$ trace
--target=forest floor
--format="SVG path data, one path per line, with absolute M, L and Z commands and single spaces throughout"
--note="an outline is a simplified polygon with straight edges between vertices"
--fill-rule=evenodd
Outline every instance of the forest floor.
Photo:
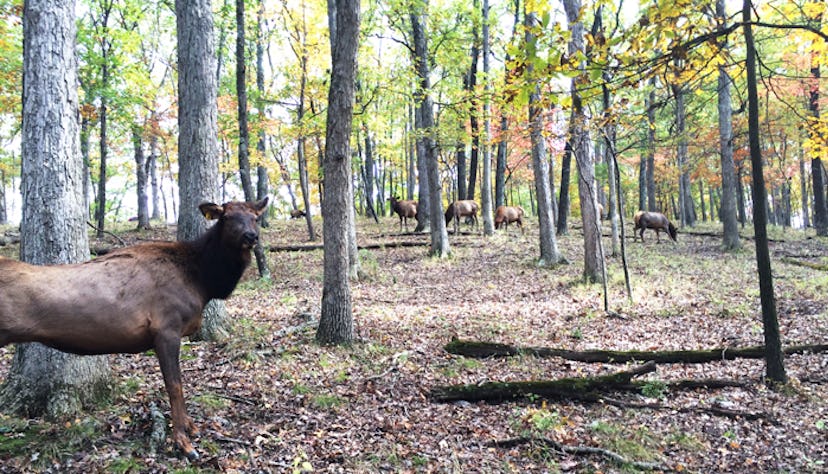
M 336 472 L 353 473 L 396 472 L 483 473 L 564 472 L 637 472 L 637 468 L 602 456 L 565 453 L 541 440 L 612 451 L 628 461 L 648 462 L 678 472 L 825 472 L 828 468 L 828 354 L 791 355 L 784 360 L 790 384 L 773 391 L 763 383 L 764 361 L 740 359 L 698 364 L 659 364 L 656 371 L 640 378 L 649 382 L 644 391 L 603 394 L 618 403 L 547 400 L 533 396 L 507 403 L 436 403 L 429 395 L 434 387 L 450 384 L 534 380 L 606 374 L 628 369 L 636 364 L 603 364 L 524 356 L 480 360 L 451 355 L 443 347 L 453 338 L 569 349 L 657 350 L 730 348 L 763 344 L 758 284 L 752 238 L 743 240 L 744 250 L 725 254 L 719 250 L 720 228 L 705 224 L 680 233 L 677 245 L 646 232 L 647 243 L 626 241 L 633 300 L 627 300 L 620 257 L 608 257 L 610 314 L 604 312 L 602 286 L 582 284 L 582 235 L 577 228 L 557 241 L 569 264 L 546 270 L 535 266 L 538 249 L 536 221 L 522 237 L 515 229 L 487 238 L 473 232 L 451 237 L 453 257 L 441 261 L 427 257 L 428 235 L 398 234 L 397 220 L 386 217 L 379 222 L 359 221 L 359 244 L 386 244 L 360 253 L 363 278 L 352 286 L 354 315 L 359 342 L 350 347 L 325 347 L 315 344 L 312 320 L 319 317 L 322 280 L 322 250 L 268 252 L 273 281 L 259 281 L 253 268 L 227 303 L 235 331 L 225 343 L 184 343 L 182 358 L 188 411 L 203 431 L 195 441 L 203 457 L 192 464 L 168 444 L 156 452 L 150 449 L 151 407 L 158 406 L 168 416 L 167 398 L 155 358 L 151 354 L 111 355 L 115 390 L 112 402 L 68 421 L 27 420 L 0 413 L 0 472 Z M 828 242 L 801 231 L 773 229 L 771 249 L 779 323 L 784 345 L 828 343 Z M 264 233 L 268 246 L 307 244 L 305 220 L 275 221 Z M 683 379 L 735 379 L 745 386 L 716 389 L 669 389 L 665 383 Z M 149 232 L 115 231 L 128 242 L 173 236 L 172 228 L 159 227 Z M 0 374 L 6 374 L 14 349 L 0 348 Z M 727 417 L 704 409 L 714 407 L 758 416 Z M 534 441 L 501 447 L 492 443 L 520 437 Z M 15 255 L 15 246 L 6 245 L 0 254 Z M 421 242 L 422 246 L 393 246 L 397 242 Z M 112 239 L 94 245 L 118 245 Z

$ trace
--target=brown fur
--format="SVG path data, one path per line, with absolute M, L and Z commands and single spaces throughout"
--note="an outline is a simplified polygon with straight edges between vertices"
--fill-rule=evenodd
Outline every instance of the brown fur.
M 201 204 L 200 209 L 207 219 L 218 219 L 217 223 L 197 240 L 185 242 L 158 242 L 126 247 L 82 264 L 38 266 L 0 257 L 0 348 L 10 343 L 38 342 L 62 351 L 79 354 L 136 353 L 155 348 L 170 400 L 174 442 L 191 458 L 199 457 L 186 434 L 197 430 L 185 410 L 179 363 L 180 340 L 200 329 L 203 308 L 210 299 L 229 297 L 251 260 L 250 250 L 259 237 L 255 219 L 266 210 L 267 199 L 254 203 Z
M 677 242 L 677 229 L 663 214 L 655 212 L 639 211 L 634 215 L 634 242 L 639 234 L 643 243 L 644 241 L 643 232 L 647 229 L 655 229 L 657 236 L 657 241 L 660 242 L 660 231 L 665 231 L 674 242 Z
M 522 219 L 526 212 L 520 206 L 499 206 L 495 212 L 495 222 L 494 220 L 495 229 L 499 229 L 502 225 L 508 233 L 508 225 L 513 222 L 517 223 L 523 235 L 524 231 L 522 224 Z
M 473 200 L 457 200 L 449 205 L 445 213 L 445 222 L 447 226 L 453 218 L 455 221 L 455 232 L 459 226 L 459 221 L 460 217 L 471 217 L 476 230 L 479 226 L 478 222 L 477 213 L 479 209 L 479 205 Z
M 418 205 L 418 202 L 414 200 L 400 200 L 395 196 L 389 198 L 392 213 L 396 213 L 399 217 L 400 221 L 400 233 L 403 229 L 403 223 L 404 221 L 406 232 L 408 229 L 408 218 L 416 218 Z
M 293 219 L 297 219 L 303 217 L 307 216 L 306 215 L 305 211 L 299 209 L 295 209 L 290 211 L 290 218 Z

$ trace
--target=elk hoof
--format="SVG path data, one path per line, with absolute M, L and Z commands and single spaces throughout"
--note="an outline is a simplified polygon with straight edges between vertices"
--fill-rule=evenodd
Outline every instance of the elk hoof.
M 191 461 L 195 461 L 199 460 L 200 456 L 196 450 L 195 449 L 191 449 L 190 451 L 185 452 L 186 457 Z

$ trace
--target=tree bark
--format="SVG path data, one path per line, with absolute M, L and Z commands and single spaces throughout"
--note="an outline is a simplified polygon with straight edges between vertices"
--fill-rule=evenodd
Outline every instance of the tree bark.
M 482 43 L 484 86 L 483 111 L 483 119 L 484 123 L 483 130 L 483 173 L 481 185 L 481 210 L 483 222 L 483 233 L 487 236 L 493 235 L 494 229 L 492 199 L 492 165 L 490 140 L 491 142 L 491 83 L 489 78 L 491 53 L 490 48 L 489 19 L 489 0 L 483 0 L 482 11 Z
M 325 184 L 322 210 L 323 220 L 324 262 L 323 291 L 320 320 L 315 339 L 321 344 L 350 344 L 354 339 L 353 317 L 349 273 L 349 223 L 353 206 L 349 193 L 351 156 L 350 139 L 352 125 L 357 52 L 360 21 L 359 0 L 334 0 L 335 11 L 328 11 L 331 36 L 332 65 L 328 99 L 324 160 Z
M 75 3 L 49 0 L 29 0 L 24 3 L 23 20 L 24 55 L 23 59 L 22 154 L 21 182 L 22 204 L 20 259 L 31 264 L 75 263 L 89 259 L 89 250 L 86 229 L 86 212 L 81 188 L 83 167 L 79 147 L 77 63 L 75 53 Z M 29 416 L 46 415 L 56 419 L 69 416 L 102 399 L 109 391 L 109 365 L 105 356 L 83 357 L 60 352 L 39 344 L 19 344 L 16 349 L 8 375 L 0 393 L 0 402 L 7 410 Z
M 203 202 L 216 202 L 220 200 L 219 191 L 220 187 L 218 169 L 219 153 L 217 139 L 217 94 L 216 63 L 211 2 L 207 0 L 175 0 L 179 70 L 178 82 L 179 106 L 179 210 L 177 240 L 193 240 L 206 230 L 208 224 L 197 207 Z M 223 339 L 228 333 L 229 321 L 224 301 L 211 300 L 205 308 L 202 326 L 195 338 L 214 341 Z
M 537 264 L 542 267 L 550 267 L 561 263 L 563 259 L 558 249 L 554 228 L 551 193 L 549 181 L 548 161 L 546 157 L 546 144 L 543 134 L 543 113 L 539 105 L 540 101 L 540 89 L 531 60 L 529 60 L 525 71 L 526 77 L 533 90 L 530 95 L 528 109 L 532 159 L 534 174 L 534 182 L 538 205 L 539 239 L 540 255 Z M 538 21 L 536 13 L 525 10 L 524 21 L 526 27 L 525 40 L 527 44 L 527 50 L 534 50 L 537 39 L 531 30 L 537 26 Z
M 554 400 L 561 399 L 590 397 L 596 392 L 612 390 L 629 386 L 631 379 L 636 376 L 656 371 L 656 363 L 649 362 L 629 370 L 601 376 L 564 378 L 555 380 L 543 381 L 508 382 L 493 382 L 463 385 L 439 386 L 432 388 L 430 395 L 433 400 L 439 402 L 453 402 L 463 400 L 471 402 L 485 401 L 491 403 L 496 403 L 536 396 Z
M 650 90 L 647 101 L 647 160 L 646 179 L 647 187 L 647 210 L 653 212 L 658 212 L 656 200 L 654 170 L 654 161 L 656 145 L 655 139 L 656 123 L 656 118 L 655 114 L 656 108 L 655 101 L 656 97 L 655 92 L 656 81 L 654 77 L 650 81 Z
M 766 353 L 766 375 L 771 383 L 786 383 L 787 379 L 784 366 L 775 300 L 770 256 L 769 251 L 766 224 L 765 206 L 760 204 L 766 202 L 766 196 L 759 131 L 759 111 L 756 68 L 756 54 L 751 24 L 751 14 L 752 4 L 751 0 L 744 0 L 742 13 L 746 46 L 746 67 L 747 75 L 749 143 L 752 172 L 753 215 L 754 219 L 756 256 L 760 290 L 760 296 Z
M 252 184 L 249 153 L 249 134 L 247 101 L 246 60 L 245 48 L 246 43 L 245 34 L 245 0 L 236 0 L 236 26 L 237 30 L 236 43 L 236 71 L 237 107 L 239 134 L 238 155 L 239 174 L 245 201 L 252 202 L 256 199 Z M 266 279 L 270 278 L 271 273 L 268 267 L 261 234 L 253 250 L 259 276 Z
M 736 202 L 737 187 L 735 166 L 733 156 L 732 104 L 730 90 L 730 78 L 724 65 L 718 67 L 718 113 L 722 178 L 722 192 L 720 218 L 723 223 L 723 241 L 722 246 L 725 251 L 735 250 L 741 247 L 741 243 L 739 239 Z M 725 0 L 716 0 L 716 15 L 720 30 L 727 26 L 726 19 Z M 721 38 L 718 46 L 725 51 L 728 47 L 726 40 Z M 713 209 L 711 200 L 711 214 L 713 214 Z
M 433 103 L 431 98 L 430 71 L 425 18 L 428 7 L 427 1 L 420 5 L 412 5 L 410 16 L 414 44 L 415 66 L 417 72 L 418 84 L 415 96 L 416 116 L 415 126 L 420 131 L 418 143 L 418 157 L 421 153 L 426 166 L 428 189 L 428 217 L 431 239 L 430 254 L 439 258 L 447 257 L 450 253 L 450 249 L 445 221 L 443 215 L 441 185 L 436 150 L 433 110 Z M 422 207 L 422 198 L 418 210 L 418 217 Z
M 134 160 L 136 165 L 136 180 L 138 229 L 149 229 L 149 207 L 147 191 L 147 164 L 143 149 L 143 131 L 141 127 L 134 125 L 132 131 L 132 135 Z

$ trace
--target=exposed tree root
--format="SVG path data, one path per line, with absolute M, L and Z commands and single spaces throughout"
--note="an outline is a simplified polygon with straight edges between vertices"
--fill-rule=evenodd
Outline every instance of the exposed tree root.
M 723 360 L 733 360 L 738 358 L 761 359 L 765 357 L 764 346 L 753 346 L 741 348 L 719 348 L 703 350 L 681 351 L 623 351 L 597 350 L 577 351 L 555 348 L 533 347 L 523 347 L 497 343 L 454 339 L 444 347 L 447 352 L 472 358 L 503 357 L 521 355 L 530 355 L 538 357 L 559 357 L 569 360 L 592 363 L 624 363 L 634 361 L 652 361 L 658 363 L 702 363 Z M 828 344 L 790 346 L 783 349 L 784 355 L 828 352 Z
M 601 448 L 589 446 L 579 446 L 565 445 L 545 437 L 517 437 L 503 440 L 496 440 L 488 443 L 489 446 L 501 448 L 511 448 L 526 444 L 532 444 L 537 443 L 563 453 L 585 456 L 597 455 L 602 457 L 621 466 L 628 466 L 643 470 L 675 471 L 673 469 L 660 463 L 629 460 L 615 452 Z

